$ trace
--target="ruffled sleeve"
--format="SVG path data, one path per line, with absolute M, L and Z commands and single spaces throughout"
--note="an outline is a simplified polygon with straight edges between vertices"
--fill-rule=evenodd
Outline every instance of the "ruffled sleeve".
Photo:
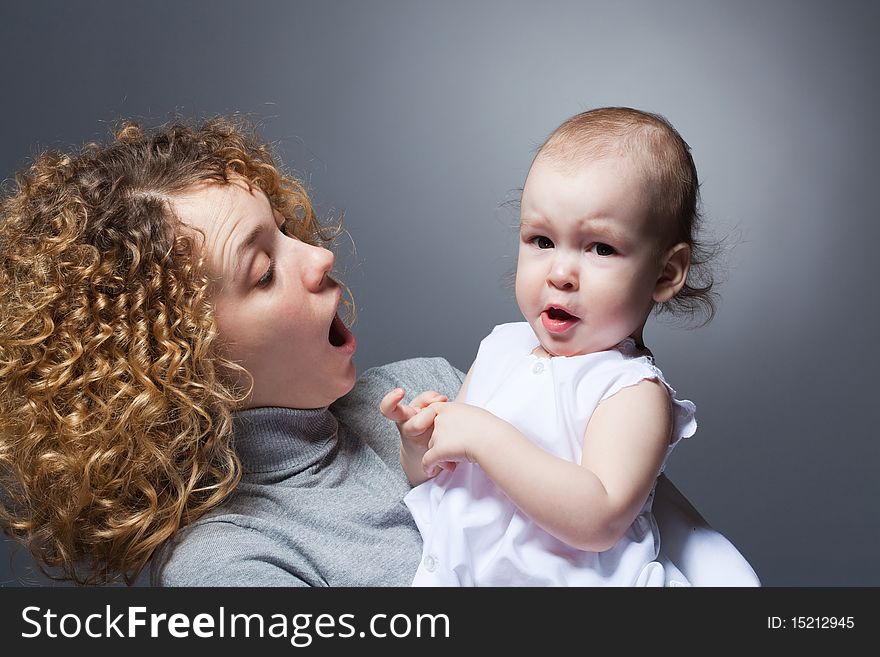
M 668 391 L 673 408 L 673 426 L 670 444 L 670 449 L 683 438 L 689 438 L 695 434 L 697 427 L 695 414 L 696 408 L 692 401 L 684 399 L 678 399 L 674 389 L 666 380 L 662 372 L 654 363 L 652 358 L 646 355 L 635 356 L 634 343 L 622 345 L 621 351 L 624 359 L 609 365 L 610 377 L 599 401 L 609 398 L 625 387 L 635 385 L 644 380 L 656 380 L 662 383 Z

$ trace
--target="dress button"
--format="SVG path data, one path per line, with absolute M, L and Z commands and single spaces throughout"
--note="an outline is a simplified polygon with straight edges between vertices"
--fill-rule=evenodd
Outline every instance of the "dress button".
M 434 557 L 428 554 L 423 561 L 425 568 L 428 572 L 434 572 L 436 567 L 437 563 Z
M 544 369 L 544 364 L 541 362 L 537 362 L 533 367 L 533 373 L 537 375 L 542 373 Z

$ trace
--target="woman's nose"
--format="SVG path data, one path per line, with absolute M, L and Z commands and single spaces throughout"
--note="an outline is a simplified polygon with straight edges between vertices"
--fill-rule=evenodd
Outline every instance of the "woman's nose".
M 566 254 L 561 253 L 554 258 L 549 271 L 547 279 L 549 284 L 553 287 L 561 290 L 570 291 L 576 291 L 579 287 L 579 269 L 577 263 L 570 257 Z
M 303 280 L 305 288 L 312 292 L 319 292 L 325 288 L 329 280 L 329 275 L 332 270 L 335 263 L 335 256 L 333 252 L 325 248 L 321 247 L 313 246 L 303 243 L 306 251 L 303 264 Z

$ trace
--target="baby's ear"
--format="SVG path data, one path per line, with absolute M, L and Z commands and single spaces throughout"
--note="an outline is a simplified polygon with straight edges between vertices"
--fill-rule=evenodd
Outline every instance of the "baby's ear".
M 657 303 L 665 303 L 674 297 L 681 289 L 685 283 L 690 266 L 691 252 L 690 246 L 685 243 L 678 243 L 667 251 L 663 257 L 663 267 L 656 283 L 652 299 Z

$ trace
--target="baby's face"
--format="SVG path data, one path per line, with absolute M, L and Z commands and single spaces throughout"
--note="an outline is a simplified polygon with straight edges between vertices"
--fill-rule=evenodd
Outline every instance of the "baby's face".
M 535 332 L 543 348 L 552 355 L 568 356 L 585 354 L 609 349 L 628 336 L 639 335 L 653 304 L 655 287 L 662 270 L 657 248 L 661 235 L 651 220 L 649 209 L 649 188 L 633 162 L 624 156 L 609 156 L 564 169 L 547 157 L 540 157 L 534 162 L 524 187 L 521 206 L 521 231 L 516 280 L 516 298 L 521 311 Z

